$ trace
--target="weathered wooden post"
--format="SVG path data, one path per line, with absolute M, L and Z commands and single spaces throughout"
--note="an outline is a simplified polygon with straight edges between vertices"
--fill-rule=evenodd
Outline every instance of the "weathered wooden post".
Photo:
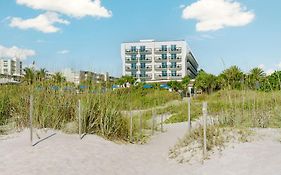
M 154 135 L 155 123 L 155 110 L 153 108 L 152 121 L 152 135 Z
M 139 126 L 140 131 L 138 132 L 140 132 L 139 136 L 139 140 L 141 143 L 142 135 L 142 113 L 140 116 L 140 128 Z
M 133 118 L 132 111 L 130 111 L 130 141 L 133 142 Z
M 163 125 L 163 120 L 164 122 L 163 117 L 163 113 L 161 116 L 161 132 L 164 132 Z
M 33 95 L 31 95 L 30 98 L 30 107 L 29 111 L 30 109 L 29 114 L 29 118 L 30 132 L 30 140 L 32 147 L 33 145 L 33 127 L 32 123 L 33 119 Z
M 203 116 L 203 127 L 204 131 L 203 146 L 203 160 L 206 158 L 207 154 L 207 132 L 206 134 L 207 130 L 206 132 L 207 128 L 207 102 L 204 102 L 203 105 L 203 110 L 202 108 Z
M 191 99 L 192 98 L 188 97 L 188 131 L 192 130 L 191 129 Z
M 78 125 L 79 129 L 78 127 L 79 131 L 79 138 L 82 139 L 82 128 L 81 113 L 81 101 L 79 98 L 78 103 Z

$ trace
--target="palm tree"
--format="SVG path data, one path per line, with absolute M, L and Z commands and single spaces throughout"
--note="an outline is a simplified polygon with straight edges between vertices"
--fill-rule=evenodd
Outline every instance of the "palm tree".
M 24 77 L 24 81 L 25 81 L 30 85 L 32 85 L 35 79 L 35 73 L 33 69 L 31 68 L 26 67 L 24 70 L 25 74 Z
M 265 72 L 260 68 L 253 68 L 252 70 L 251 68 L 249 75 L 247 77 L 250 88 L 255 89 L 257 89 L 259 85 L 263 80 L 266 76 Z
M 53 75 L 53 80 L 55 83 L 59 83 L 59 84 L 65 81 L 65 77 L 63 77 L 62 73 L 58 72 Z
M 238 66 L 231 66 L 231 67 L 223 71 L 223 73 L 219 76 L 224 80 L 220 80 L 226 83 L 225 86 L 228 86 L 229 89 L 237 89 L 241 88 L 242 83 L 240 82 L 242 82 L 244 78 L 244 74 L 240 69 Z

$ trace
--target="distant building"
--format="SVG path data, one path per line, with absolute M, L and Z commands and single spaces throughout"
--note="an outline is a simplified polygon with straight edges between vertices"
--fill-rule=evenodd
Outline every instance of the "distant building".
M 23 73 L 22 62 L 18 59 L 8 59 L 0 58 L 0 84 L 13 83 L 19 83 L 22 77 L 23 77 Z
M 90 71 L 75 71 L 72 69 L 66 69 L 62 71 L 63 76 L 66 78 L 66 81 L 75 83 L 77 85 L 86 81 L 93 81 L 91 82 L 96 83 L 109 82 L 107 81 L 111 82 L 115 81 L 117 78 L 114 77 L 109 75 L 108 73 L 102 74 L 104 73 L 97 73 Z
M 187 44 L 185 40 L 175 41 L 162 41 L 146 40 L 142 40 L 138 42 L 126 42 L 121 44 L 121 54 L 123 65 L 123 75 L 127 75 L 132 76 L 136 78 L 140 81 L 149 82 L 167 82 L 172 80 L 181 81 L 183 77 L 187 75 L 194 79 L 197 74 L 198 64 L 195 58 Z

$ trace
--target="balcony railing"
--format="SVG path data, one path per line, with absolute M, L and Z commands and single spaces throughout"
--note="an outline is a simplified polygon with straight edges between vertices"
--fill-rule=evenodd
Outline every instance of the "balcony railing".
M 144 76 L 140 75 L 139 78 L 145 80 L 151 80 L 152 79 L 152 75 L 151 74 L 147 74 Z
M 139 49 L 139 53 L 142 54 L 151 54 L 152 53 L 152 49 Z
M 168 78 L 168 76 L 166 75 L 159 74 L 155 74 L 155 79 L 158 80 L 167 80 Z
M 155 57 L 155 62 L 167 62 L 169 60 L 167 58 L 157 57 Z
M 137 59 L 133 59 L 129 57 L 126 57 L 125 60 L 126 63 L 136 63 L 137 61 Z
M 158 54 L 161 53 L 167 53 L 168 49 L 157 48 L 153 50 L 155 51 L 154 52 L 157 54 L 158 52 Z
M 169 48 L 169 52 L 172 53 L 178 53 L 182 52 L 182 48 L 180 47 L 175 48 L 171 49 L 173 48 Z
M 127 54 L 138 54 L 138 50 L 136 50 L 126 49 L 125 52 Z
M 142 62 L 152 62 L 152 57 L 147 57 L 145 58 L 141 58 L 139 59 L 141 63 Z
M 126 67 L 125 70 L 128 71 L 137 71 L 137 67 Z
M 152 71 L 150 70 L 152 70 L 152 66 L 147 66 L 143 67 L 139 66 L 140 70 Z
M 170 79 L 178 79 L 176 80 L 181 79 L 182 79 L 182 74 L 180 73 L 178 74 L 174 74 L 176 75 L 170 74 L 169 73 Z
M 169 67 L 168 66 L 156 65 L 155 68 L 155 70 L 165 70 Z
M 182 65 L 177 65 L 175 66 L 171 65 L 169 66 L 170 70 L 181 70 L 182 69 Z
M 174 62 L 172 61 L 177 62 L 181 62 L 182 61 L 182 57 L 180 56 L 175 57 L 177 58 L 172 58 L 170 55 L 169 60 L 170 62 Z

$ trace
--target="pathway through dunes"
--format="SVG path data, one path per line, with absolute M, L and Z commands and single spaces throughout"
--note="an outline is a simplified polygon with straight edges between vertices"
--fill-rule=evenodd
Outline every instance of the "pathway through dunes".
M 254 142 L 236 145 L 234 149 L 231 147 L 226 148 L 221 155 L 214 155 L 202 165 L 199 163 L 194 165 L 184 164 L 180 164 L 168 158 L 169 147 L 173 146 L 179 138 L 183 137 L 187 130 L 187 123 L 174 124 L 164 125 L 167 132 L 154 135 L 149 143 L 144 145 L 118 144 L 108 141 L 94 135 L 86 135 L 83 140 L 79 140 L 77 135 L 68 135 L 58 132 L 52 137 L 38 144 L 34 147 L 31 147 L 29 141 L 29 134 L 28 130 L 15 134 L 3 137 L 0 137 L 0 175 L 21 175 L 23 174 L 30 175 L 71 174 L 94 174 L 111 175 L 115 174 L 119 175 L 143 175 L 147 174 L 152 175 L 189 174 L 200 175 L 204 174 L 209 175 L 265 175 L 277 175 L 281 174 L 281 157 L 280 130 L 268 129 L 261 129 L 256 131 L 261 138 Z

